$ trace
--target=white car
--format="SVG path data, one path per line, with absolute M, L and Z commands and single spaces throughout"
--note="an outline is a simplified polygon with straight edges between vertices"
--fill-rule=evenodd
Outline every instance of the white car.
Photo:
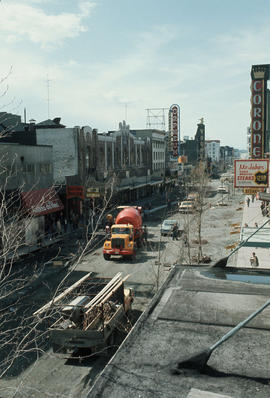
M 175 220 L 167 219 L 165 220 L 164 220 L 161 226 L 161 230 L 160 231 L 162 236 L 171 235 L 172 233 L 172 229 L 175 223 L 179 229 L 179 223 Z
M 217 191 L 218 193 L 227 194 L 228 193 L 227 189 L 223 186 L 219 186 L 221 187 L 218 187 Z

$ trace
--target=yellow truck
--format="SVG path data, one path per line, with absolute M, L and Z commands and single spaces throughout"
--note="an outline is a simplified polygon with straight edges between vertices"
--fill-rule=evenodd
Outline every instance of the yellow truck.
M 103 255 L 105 260 L 110 260 L 112 256 L 121 256 L 125 258 L 134 259 L 136 252 L 136 248 L 141 245 L 142 235 L 142 226 L 141 207 L 131 206 L 121 206 L 117 208 L 120 211 L 116 218 L 114 223 L 111 227 L 110 232 L 110 236 L 107 236 L 103 246 Z

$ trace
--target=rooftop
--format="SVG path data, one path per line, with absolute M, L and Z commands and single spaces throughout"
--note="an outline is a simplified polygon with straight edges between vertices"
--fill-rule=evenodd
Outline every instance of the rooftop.
M 207 267 L 199 268 L 194 266 L 186 267 L 176 266 L 171 272 L 166 282 L 147 310 L 142 315 L 133 329 L 95 383 L 88 397 L 108 397 L 113 398 L 128 397 L 164 397 L 169 398 L 182 397 L 193 398 L 206 397 L 265 398 L 270 396 L 269 375 L 270 366 L 269 361 L 270 348 L 269 347 L 270 309 L 266 309 L 231 338 L 215 350 L 210 357 L 203 372 L 196 369 L 181 369 L 179 376 L 171 373 L 171 369 L 181 360 L 207 348 L 216 342 L 233 327 L 246 318 L 269 299 L 269 291 L 270 273 L 260 273 L 254 270 L 228 268 L 224 270 Z M 257 284 L 258 273 L 261 278 L 261 284 Z

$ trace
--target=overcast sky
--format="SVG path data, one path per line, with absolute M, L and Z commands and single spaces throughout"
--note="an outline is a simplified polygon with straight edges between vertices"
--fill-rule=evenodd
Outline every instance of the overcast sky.
M 181 109 L 181 136 L 194 136 L 200 118 L 204 118 L 206 129 L 206 139 L 221 139 L 221 145 L 229 145 L 240 148 L 246 148 L 246 129 L 250 122 L 250 70 L 252 64 L 270 63 L 270 11 L 269 0 L 117 0 L 2 0 L 0 4 L 0 67 L 1 85 L 0 110 L 24 115 L 24 107 L 27 111 L 27 121 L 32 118 L 39 122 L 48 118 L 61 117 L 61 122 L 68 127 L 88 125 L 102 132 L 117 129 L 119 122 L 126 118 L 131 129 L 146 128 L 147 108 L 169 108 L 171 104 L 178 103 Z

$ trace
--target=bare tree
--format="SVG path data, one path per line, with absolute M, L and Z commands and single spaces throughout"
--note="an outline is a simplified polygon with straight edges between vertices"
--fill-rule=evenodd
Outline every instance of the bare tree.
M 192 172 L 191 177 L 193 188 L 196 194 L 195 199 L 195 211 L 197 230 L 198 250 L 197 255 L 197 259 L 198 263 L 202 261 L 203 257 L 202 244 L 202 221 L 203 215 L 205 208 L 205 203 L 206 193 L 208 188 L 209 178 L 205 167 L 205 163 L 201 161 Z
M 0 188 L 0 223 L 1 228 L 0 269 L 0 322 L 1 326 L 0 341 L 0 377 L 18 373 L 25 365 L 25 361 L 33 362 L 48 349 L 48 326 L 58 313 L 59 309 L 54 303 L 54 298 L 68 287 L 68 278 L 76 268 L 84 256 L 94 249 L 100 242 L 95 242 L 97 231 L 105 215 L 114 191 L 114 178 L 107 184 L 103 202 L 100 207 L 96 207 L 82 229 L 85 234 L 85 238 L 74 254 L 65 259 L 65 264 L 58 276 L 48 283 L 46 289 L 46 302 L 51 300 L 51 304 L 47 311 L 38 318 L 33 317 L 32 313 L 37 309 L 33 298 L 35 294 L 30 285 L 43 270 L 43 266 L 37 262 L 31 266 L 31 270 L 27 269 L 23 262 L 18 262 L 21 250 L 25 245 L 25 231 L 34 219 L 31 214 L 26 215 L 17 204 L 15 194 L 10 194 L 6 188 L 13 174 L 3 166 L 1 170 L 4 181 Z M 52 252 L 51 261 L 55 260 L 52 256 L 57 256 L 57 250 Z

